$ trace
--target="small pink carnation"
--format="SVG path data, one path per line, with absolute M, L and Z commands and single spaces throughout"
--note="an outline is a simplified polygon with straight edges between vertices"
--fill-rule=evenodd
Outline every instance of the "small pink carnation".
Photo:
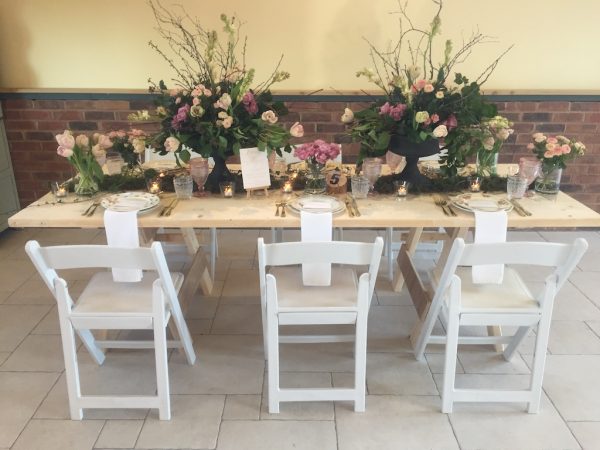
M 529 143 L 527 146 L 528 151 L 529 150 L 533 150 L 535 147 L 533 143 Z

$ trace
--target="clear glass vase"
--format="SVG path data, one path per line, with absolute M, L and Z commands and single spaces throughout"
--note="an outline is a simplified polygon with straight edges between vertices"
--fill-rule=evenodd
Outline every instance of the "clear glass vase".
M 316 162 L 312 162 L 306 161 L 306 180 L 304 192 L 307 194 L 323 194 L 326 190 L 326 183 L 325 174 L 323 173 L 325 165 Z
M 76 195 L 83 196 L 91 196 L 95 194 L 99 191 L 99 187 L 98 182 L 94 176 L 90 173 L 80 171 L 77 176 L 75 186 L 75 191 Z
M 560 185 L 562 174 L 562 168 L 556 167 L 546 167 L 542 166 L 541 172 L 535 182 L 535 191 L 546 194 L 554 194 L 558 193 L 560 189 Z
M 497 174 L 498 152 L 490 151 L 483 149 L 477 153 L 476 168 L 478 176 L 487 177 Z

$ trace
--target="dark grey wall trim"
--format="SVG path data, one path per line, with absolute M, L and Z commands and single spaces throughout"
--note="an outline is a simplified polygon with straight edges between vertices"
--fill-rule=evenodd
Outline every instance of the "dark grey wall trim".
M 54 92 L 50 93 L 46 92 L 34 93 L 4 93 L 0 92 L 0 100 L 11 99 L 52 100 L 101 100 L 152 101 L 152 94 L 118 93 L 62 93 Z M 520 102 L 535 101 L 541 102 L 556 101 L 589 102 L 600 102 L 600 95 L 570 95 L 564 94 L 550 95 L 546 94 L 542 95 L 489 95 L 485 97 L 490 101 L 505 102 L 522 101 Z M 365 95 L 274 95 L 275 99 L 280 101 L 301 102 L 360 102 L 371 101 L 384 97 Z

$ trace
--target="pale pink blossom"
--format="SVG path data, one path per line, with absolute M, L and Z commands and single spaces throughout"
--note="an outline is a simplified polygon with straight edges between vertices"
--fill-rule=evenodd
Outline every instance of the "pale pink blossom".
M 87 135 L 81 134 L 82 135 L 78 135 L 75 140 L 76 145 L 82 148 L 87 148 L 89 145 L 89 139 Z
M 537 132 L 539 133 L 534 133 L 532 136 L 535 142 L 540 143 L 544 142 L 546 140 L 546 136 L 541 133 Z
M 554 137 L 549 137 L 546 142 L 550 144 L 557 144 L 558 142 L 558 140 Z
M 220 108 L 225 110 L 228 109 L 232 102 L 231 96 L 227 93 L 224 93 L 219 99 L 218 101 L 214 103 L 214 107 L 216 108 Z
M 529 143 L 527 146 L 528 151 L 529 150 L 533 150 L 535 147 L 533 143 Z
M 62 134 L 58 134 L 55 136 L 56 140 L 60 147 L 62 147 L 68 149 L 73 149 L 73 148 L 75 144 L 75 139 L 69 130 L 65 130 Z
M 544 157 L 550 159 L 548 158 L 553 158 L 555 156 L 553 151 L 549 151 L 549 150 L 544 153 Z
M 423 79 L 418 79 L 414 84 L 414 88 L 418 91 L 424 89 L 427 84 L 428 84 L 427 80 Z
M 439 91 L 435 93 L 435 97 L 438 99 L 443 99 L 444 97 L 444 93 L 443 91 Z
M 96 159 L 104 157 L 106 155 L 106 151 L 99 143 L 91 147 L 92 154 L 95 156 Z
M 275 124 L 278 120 L 278 118 L 274 111 L 270 110 L 269 110 L 262 113 L 261 118 L 262 120 L 271 124 Z
M 97 140 L 97 144 L 104 150 L 111 148 L 113 144 L 109 137 L 103 134 L 99 134 Z
M 562 144 L 564 145 L 560 146 L 561 152 L 563 154 L 567 154 L 571 152 L 571 147 L 567 144 Z
M 258 106 L 254 95 L 250 90 L 243 95 L 242 99 L 242 103 L 245 109 L 249 114 L 253 115 L 257 113 L 258 111 Z
M 181 102 L 181 97 L 177 97 L 175 101 L 175 104 L 180 104 Z
M 208 97 L 212 96 L 212 92 L 211 90 L 206 88 L 203 92 L 204 92 L 204 95 Z
M 439 122 L 439 115 L 434 113 L 435 114 L 432 114 L 430 118 L 432 123 L 436 123 Z
M 195 97 L 192 100 L 192 105 L 195 106 L 199 105 L 201 102 L 199 98 Z
M 229 116 L 224 119 L 223 118 L 222 124 L 223 128 L 227 129 L 231 127 L 233 123 L 233 117 Z
M 545 147 L 547 150 L 552 152 L 556 148 L 556 144 L 548 142 L 545 146 Z
M 301 137 L 304 135 L 304 131 L 303 126 L 298 122 L 296 122 L 291 126 L 290 131 L 290 135 L 294 137 Z
M 73 154 L 73 150 L 72 148 L 68 148 L 61 146 L 60 145 L 57 149 L 57 154 L 61 156 L 66 158 L 70 158 Z
M 171 152 L 176 152 L 180 145 L 180 142 L 176 137 L 170 136 L 165 140 L 164 145 L 166 151 Z
M 427 83 L 423 88 L 424 92 L 429 93 L 433 92 L 434 91 L 434 87 L 431 83 Z
M 145 139 L 135 138 L 132 140 L 132 144 L 134 151 L 134 153 L 139 154 L 143 153 L 145 150 Z
M 446 126 L 444 125 L 438 125 L 433 131 L 433 136 L 437 138 L 442 138 L 447 136 L 448 135 L 448 131 Z
M 341 121 L 346 124 L 351 123 L 354 121 L 354 115 L 353 111 L 349 108 L 345 108 L 344 111 L 343 115 L 341 117 Z

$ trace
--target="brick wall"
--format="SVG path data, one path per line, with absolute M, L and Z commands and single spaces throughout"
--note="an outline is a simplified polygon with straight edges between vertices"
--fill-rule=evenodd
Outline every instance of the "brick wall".
M 142 100 L 49 100 L 7 99 L 2 101 L 8 141 L 21 205 L 25 206 L 46 192 L 50 180 L 66 179 L 72 175 L 71 165 L 56 154 L 55 134 L 67 128 L 77 132 L 105 132 L 130 127 L 126 117 L 130 112 L 142 109 L 152 109 L 150 102 Z M 497 103 L 500 113 L 514 122 L 515 133 L 505 145 L 500 153 L 500 162 L 517 162 L 519 157 L 529 154 L 525 147 L 532 133 L 538 131 L 555 134 L 561 134 L 583 141 L 588 149 L 587 155 L 570 163 L 563 175 L 563 188 L 576 198 L 595 210 L 600 212 L 600 102 L 538 101 L 502 101 Z M 345 106 L 355 110 L 365 107 L 364 103 L 297 101 L 287 103 L 290 114 L 284 118 L 287 127 L 297 120 L 302 123 L 306 133 L 302 141 L 318 138 L 344 143 L 344 162 L 354 162 L 358 149 L 358 144 L 350 144 L 339 119 Z

